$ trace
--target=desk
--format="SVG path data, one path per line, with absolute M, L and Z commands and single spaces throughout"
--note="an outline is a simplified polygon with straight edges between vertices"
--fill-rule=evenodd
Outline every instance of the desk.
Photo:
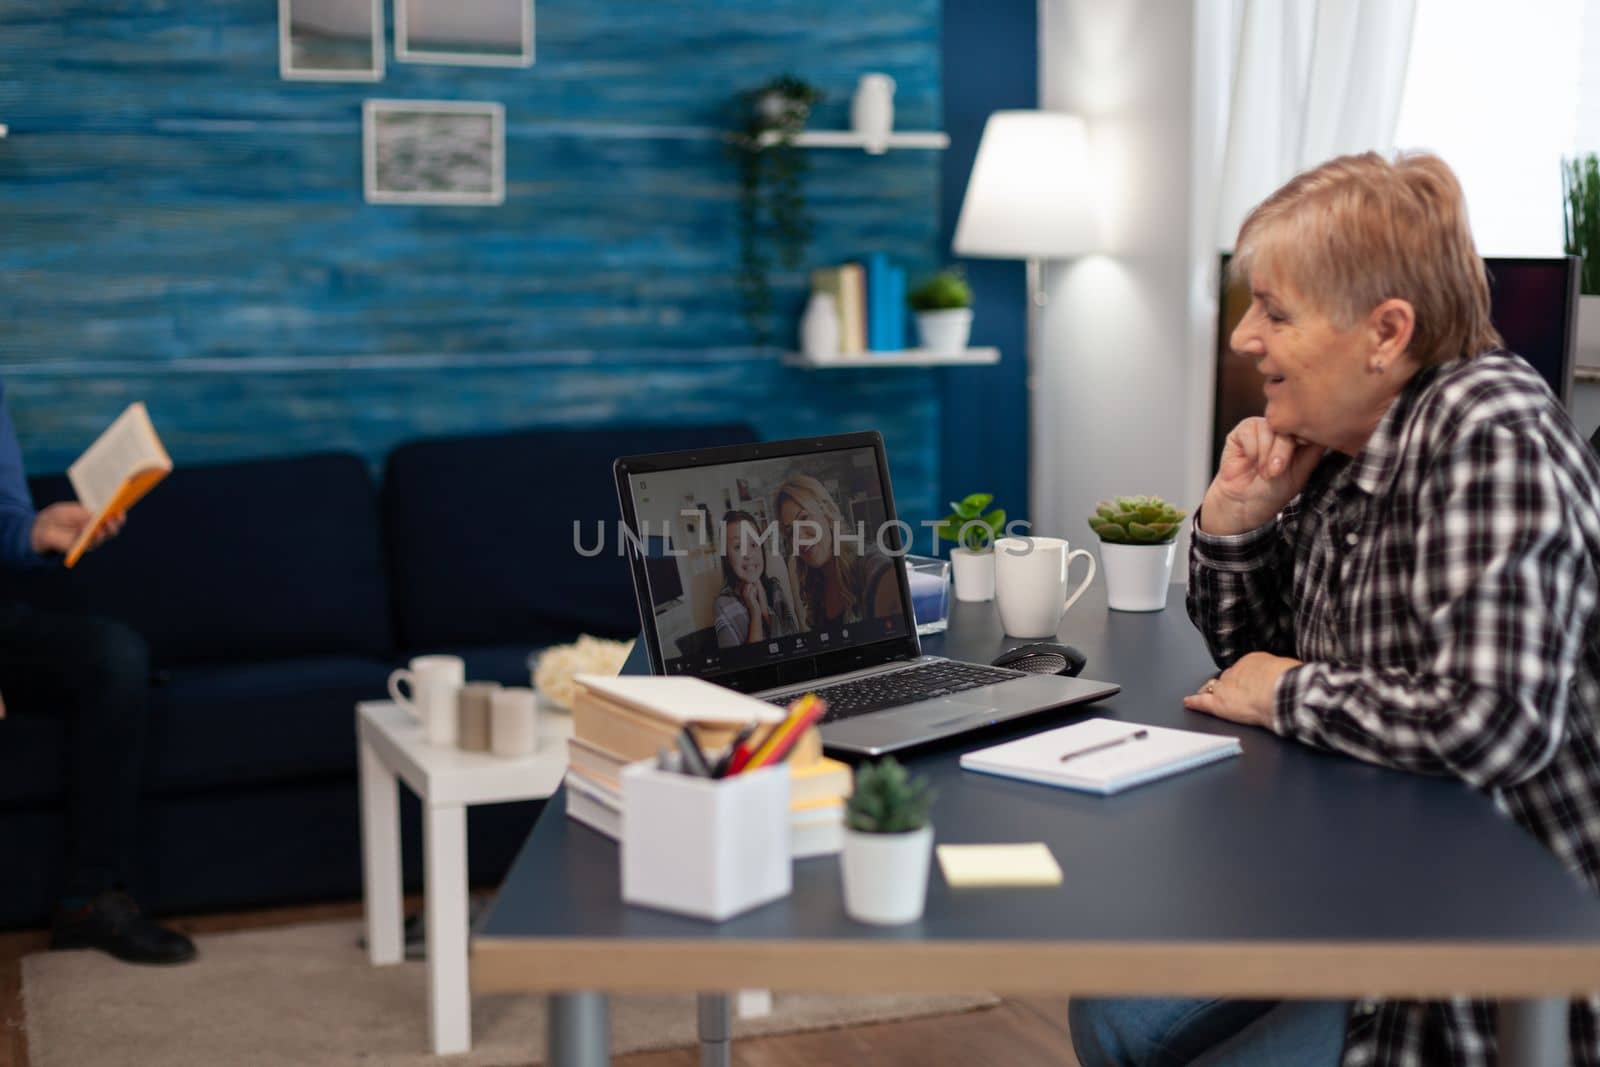
M 1469 995 L 1500 999 L 1513 1063 L 1552 1063 L 1550 1049 L 1565 1047 L 1564 999 L 1600 986 L 1600 902 L 1536 841 L 1461 783 L 1382 770 L 1184 710 L 1179 701 L 1214 671 L 1175 586 L 1167 611 L 1149 614 L 1108 613 L 1099 584 L 1064 619 L 1060 637 L 1086 651 L 1089 675 L 1119 682 L 1124 690 L 1086 713 L 1240 737 L 1245 755 L 1115 797 L 1103 798 L 964 772 L 956 765 L 959 752 L 1083 716 L 1082 710 L 917 754 L 906 761 L 934 780 L 936 839 L 944 843 L 1046 840 L 1065 870 L 1064 884 L 1050 889 L 952 891 L 934 869 L 923 920 L 900 929 L 861 926 L 846 918 L 835 857 L 796 862 L 792 896 L 719 925 L 621 905 L 616 846 L 566 818 L 561 793 L 547 806 L 477 936 L 472 967 L 475 990 L 551 993 L 550 1060 L 553 1067 L 606 1062 L 604 991 L 721 991 L 746 987 L 837 992 L 991 991 L 1012 994 L 1355 998 Z M 923 642 L 928 651 L 984 663 L 1008 645 L 991 604 L 953 603 L 949 632 Z M 722 1036 L 718 997 L 702 999 L 702 1035 Z

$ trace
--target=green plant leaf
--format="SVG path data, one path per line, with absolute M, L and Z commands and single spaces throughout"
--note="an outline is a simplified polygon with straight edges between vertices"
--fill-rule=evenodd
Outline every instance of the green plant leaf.
M 964 518 L 975 518 L 993 501 L 993 495 L 986 493 L 974 493 L 968 495 L 961 502 L 952 504 L 952 508 Z
M 1113 543 L 1129 543 L 1130 537 L 1125 525 L 1108 521 L 1091 521 L 1090 525 L 1096 534 L 1100 536 L 1102 540 Z

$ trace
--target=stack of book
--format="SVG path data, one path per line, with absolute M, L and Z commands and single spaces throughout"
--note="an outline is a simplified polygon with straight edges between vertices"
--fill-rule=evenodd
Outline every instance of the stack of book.
M 580 675 L 573 710 L 574 735 L 569 741 L 569 763 L 566 778 L 568 816 L 616 841 L 621 838 L 621 769 L 629 763 L 655 758 L 662 749 L 674 750 L 679 731 L 688 724 L 706 753 L 725 751 L 743 725 L 756 720 L 769 727 L 783 719 L 779 708 L 697 679 L 640 677 L 600 678 Z M 820 739 L 812 728 L 796 746 L 788 760 L 791 776 L 791 851 L 795 858 L 833 853 L 843 846 L 843 801 L 850 794 L 853 778 L 849 766 L 822 756 Z
M 868 351 L 901 351 L 907 347 L 906 318 L 907 278 L 905 269 L 895 266 L 884 253 L 871 253 L 862 264 L 855 262 L 812 271 L 812 290 L 832 295 L 840 318 L 840 354 L 861 354 Z

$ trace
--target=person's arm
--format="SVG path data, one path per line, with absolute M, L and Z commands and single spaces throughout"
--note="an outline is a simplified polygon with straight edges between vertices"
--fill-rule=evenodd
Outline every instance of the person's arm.
M 1198 513 L 1191 527 L 1190 576 L 1186 602 L 1189 616 L 1204 638 L 1216 664 L 1226 668 L 1253 650 L 1291 657 L 1295 651 L 1294 618 L 1291 602 L 1293 558 L 1280 518 L 1249 532 L 1225 536 L 1207 534 L 1201 527 Z
M 1571 687 L 1597 602 L 1595 567 L 1544 449 L 1532 435 L 1489 425 L 1469 433 L 1436 465 L 1419 501 L 1414 573 L 1407 594 L 1424 634 L 1419 670 L 1310 661 L 1285 672 L 1274 694 L 1273 727 L 1278 733 L 1380 764 L 1423 773 L 1451 774 L 1484 789 L 1516 785 L 1543 770 L 1564 738 Z
M 21 452 L 14 426 L 4 403 L 4 388 L 0 385 L 0 563 L 11 567 L 43 565 L 48 560 L 34 550 L 33 535 L 37 517 L 26 482 Z

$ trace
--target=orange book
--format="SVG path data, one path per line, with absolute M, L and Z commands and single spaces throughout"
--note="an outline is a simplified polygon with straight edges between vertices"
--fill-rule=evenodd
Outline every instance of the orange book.
M 91 513 L 92 519 L 66 555 L 65 566 L 73 567 L 87 550 L 94 537 L 110 518 L 128 511 L 172 470 L 172 463 L 150 420 L 144 402 L 135 402 L 129 406 L 69 468 L 68 477 L 80 503 Z

